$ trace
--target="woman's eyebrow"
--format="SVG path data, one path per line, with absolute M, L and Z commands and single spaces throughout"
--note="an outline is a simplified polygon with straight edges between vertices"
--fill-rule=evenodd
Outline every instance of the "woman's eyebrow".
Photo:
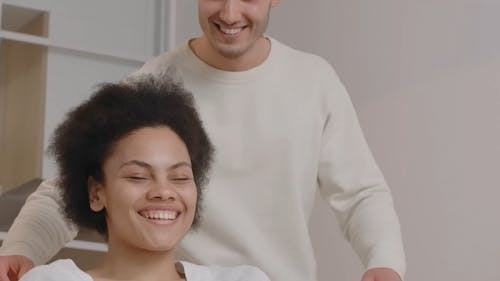
M 182 167 L 186 167 L 191 168 L 191 164 L 187 162 L 183 161 L 181 162 L 177 162 L 179 163 L 174 164 L 168 168 L 168 170 L 172 170 Z
M 143 161 L 135 160 L 130 160 L 132 161 L 128 161 L 122 164 L 119 168 L 121 168 L 125 166 L 132 165 L 136 165 L 144 168 L 151 169 L 152 167 L 151 165 Z
M 135 165 L 148 169 L 152 169 L 152 166 L 146 162 L 138 160 L 131 160 L 122 164 L 120 167 L 121 168 L 125 166 L 131 165 Z M 181 161 L 181 162 L 176 163 L 167 168 L 169 169 L 167 170 L 173 170 L 182 167 L 186 167 L 190 168 L 192 167 L 190 163 L 185 161 Z

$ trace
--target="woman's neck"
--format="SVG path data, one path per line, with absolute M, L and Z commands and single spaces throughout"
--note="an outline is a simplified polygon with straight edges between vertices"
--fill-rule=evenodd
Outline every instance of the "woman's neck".
M 105 256 L 104 260 L 101 265 L 86 272 L 96 281 L 101 280 L 117 280 L 124 281 L 128 280 L 141 281 L 172 281 L 185 280 L 185 278 L 178 273 L 175 267 L 176 261 L 172 251 L 151 251 L 129 247 L 122 245 L 120 246 L 110 243 L 108 252 Z

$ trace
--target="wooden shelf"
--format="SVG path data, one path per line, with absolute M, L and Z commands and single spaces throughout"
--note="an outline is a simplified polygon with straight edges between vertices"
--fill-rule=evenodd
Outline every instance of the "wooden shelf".
M 95 50 L 73 46 L 56 42 L 47 38 L 9 31 L 4 30 L 0 30 L 0 40 L 4 39 L 32 44 L 41 46 L 70 51 L 72 52 L 88 54 L 98 56 L 102 56 L 127 62 L 137 63 L 138 65 L 142 65 L 150 57 L 144 56 L 139 56 L 127 54 L 122 54 L 115 51 L 107 51 Z
M 40 177 L 42 170 L 43 144 L 43 130 L 45 111 L 46 72 L 47 64 L 47 48 L 22 42 L 7 40 L 0 40 L 0 113 L 0 156 L 0 184 L 7 190 L 34 178 Z M 8 27 L 25 36 L 37 37 L 48 36 L 48 13 L 5 5 L 2 8 L 2 27 Z M 10 10 L 15 12 L 17 17 L 10 17 L 10 22 L 4 14 Z

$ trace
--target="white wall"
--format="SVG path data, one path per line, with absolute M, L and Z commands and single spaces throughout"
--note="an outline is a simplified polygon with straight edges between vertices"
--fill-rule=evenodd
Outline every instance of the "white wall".
M 500 280 L 500 244 L 497 239 L 500 235 L 500 206 L 497 202 L 500 195 L 500 185 L 496 177 L 500 155 L 500 39 L 498 35 L 500 2 L 484 0 L 398 1 L 383 0 L 379 1 L 310 1 L 286 0 L 274 13 L 270 33 L 290 45 L 322 55 L 333 64 L 349 90 L 357 110 L 367 138 L 392 188 L 402 223 L 409 267 L 406 280 Z M 335 237 L 331 242 L 322 227 L 330 218 L 324 208 L 318 208 L 312 224 L 320 261 L 320 274 L 323 280 L 348 280 L 331 276 L 352 276 L 347 271 L 356 270 L 358 265 L 345 250 L 344 243 Z M 336 226 L 326 231 L 337 236 Z M 328 266 L 332 262 L 341 266 Z M 345 253 L 348 257 L 347 261 L 342 258 Z
M 115 53 L 133 56 L 151 56 L 155 47 L 153 38 L 155 34 L 155 1 L 111 0 L 87 0 L 83 1 L 69 0 L 3 0 L 3 3 L 42 10 L 49 12 L 49 38 L 60 44 L 90 50 L 98 50 L 105 53 Z
M 500 24 L 500 0 L 443 0 L 435 1 L 381 0 L 377 1 L 331 0 L 313 1 L 285 0 L 273 11 L 269 32 L 274 37 L 299 49 L 319 54 L 332 63 L 347 86 L 357 110 L 368 141 L 392 189 L 402 224 L 408 260 L 407 280 L 443 281 L 500 280 L 500 218 L 500 187 L 498 177 L 500 153 L 500 38 L 498 31 Z M 342 239 L 330 212 L 320 201 L 312 217 L 311 230 L 317 252 L 321 280 L 359 280 L 362 270 L 349 245 Z M 196 18 L 196 1 L 177 1 L 177 38 L 179 42 L 199 33 Z

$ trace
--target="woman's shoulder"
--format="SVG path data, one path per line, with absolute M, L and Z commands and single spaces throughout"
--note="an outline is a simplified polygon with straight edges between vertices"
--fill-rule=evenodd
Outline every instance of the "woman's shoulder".
M 70 259 L 61 259 L 46 265 L 42 265 L 35 267 L 29 271 L 22 277 L 20 281 L 92 281 L 92 279 L 83 271 Z
M 269 277 L 257 267 L 248 265 L 228 266 L 217 266 L 213 265 L 207 266 L 194 264 L 182 261 L 177 264 L 177 269 L 185 274 L 187 281 L 262 281 L 270 281 Z

